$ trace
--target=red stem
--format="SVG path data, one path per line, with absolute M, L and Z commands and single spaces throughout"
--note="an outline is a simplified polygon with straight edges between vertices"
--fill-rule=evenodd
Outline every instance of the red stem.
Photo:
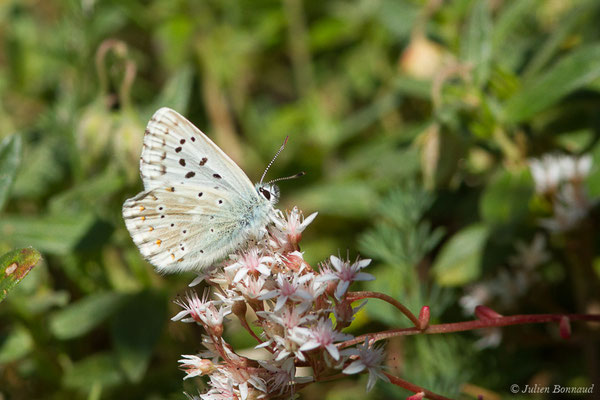
M 420 327 L 419 319 L 406 307 L 401 303 L 395 299 L 389 296 L 382 293 L 377 292 L 363 291 L 359 291 L 355 292 L 349 292 L 346 297 L 348 300 L 353 301 L 359 300 L 367 298 L 377 298 L 387 302 L 395 307 L 401 311 L 404 315 L 408 317 L 415 326 L 416 327 Z
M 414 384 L 395 376 L 385 372 L 383 372 L 389 379 L 391 383 L 397 386 L 401 387 L 410 391 L 414 393 L 423 392 L 425 393 L 425 397 L 429 399 L 436 400 L 450 400 L 449 398 L 439 395 L 426 389 Z
M 264 343 L 253 331 L 248 324 L 245 318 L 242 318 L 238 317 L 238 318 L 241 323 L 241 324 L 252 337 L 256 339 L 259 343 L 260 344 Z M 266 348 L 271 352 L 273 352 L 274 351 L 270 348 Z
M 338 344 L 338 348 L 345 348 L 364 341 L 368 337 L 370 341 L 374 342 L 398 336 L 404 336 L 420 334 L 432 334 L 456 332 L 485 328 L 498 327 L 521 324 L 556 322 L 560 322 L 561 318 L 566 317 L 572 321 L 593 321 L 600 322 L 600 315 L 580 314 L 532 314 L 528 315 L 518 315 L 501 317 L 494 319 L 476 320 L 454 323 L 431 325 L 425 329 L 421 330 L 415 327 L 400 329 L 396 329 L 362 335 L 355 338 Z

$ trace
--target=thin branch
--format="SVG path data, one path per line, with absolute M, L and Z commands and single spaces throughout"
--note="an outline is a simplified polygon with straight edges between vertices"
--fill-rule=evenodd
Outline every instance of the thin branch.
M 405 306 L 401 303 L 392 297 L 379 292 L 361 291 L 355 292 L 349 292 L 346 297 L 348 300 L 353 301 L 359 300 L 367 298 L 375 298 L 380 299 L 387 302 L 395 307 L 401 311 L 404 315 L 408 317 L 415 326 L 415 327 L 419 327 L 420 325 L 419 319 Z
M 600 315 L 596 314 L 531 314 L 529 315 L 518 315 L 501 317 L 494 319 L 476 320 L 454 323 L 431 325 L 425 329 L 421 330 L 415 327 L 400 329 L 396 329 L 362 335 L 355 338 L 338 344 L 338 348 L 345 348 L 365 341 L 368 337 L 371 343 L 397 336 L 406 336 L 420 334 L 435 334 L 456 332 L 495 327 L 524 324 L 542 323 L 555 322 L 559 323 L 562 317 L 566 317 L 572 321 L 587 321 L 600 322 Z
M 403 388 L 415 393 L 421 392 L 425 393 L 425 397 L 429 399 L 436 400 L 450 400 L 449 398 L 439 395 L 424 388 L 414 384 L 395 376 L 385 372 L 383 372 L 389 379 L 391 383 L 395 385 Z

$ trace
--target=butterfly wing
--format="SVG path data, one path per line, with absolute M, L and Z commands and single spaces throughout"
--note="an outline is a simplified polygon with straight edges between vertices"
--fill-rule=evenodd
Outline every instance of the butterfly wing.
M 150 190 L 155 188 L 178 185 L 195 186 L 212 185 L 216 182 L 227 190 L 238 193 L 243 196 L 256 196 L 256 192 L 252 183 L 238 165 L 233 161 L 203 133 L 184 117 L 175 111 L 165 107 L 156 111 L 147 126 L 143 143 L 143 149 L 140 162 L 140 170 L 145 189 Z
M 273 209 L 269 201 L 259 195 L 246 175 L 231 159 L 197 128 L 181 115 L 168 108 L 161 108 L 153 116 L 146 128 L 140 166 L 145 191 L 126 201 L 123 206 L 123 214 L 126 225 L 134 241 L 145 258 L 163 272 L 171 272 L 205 268 L 244 244 L 249 236 L 258 235 L 268 222 Z
M 211 186 L 200 186 L 192 188 L 187 186 L 168 186 L 143 192 L 125 202 L 123 206 L 123 214 L 126 225 L 133 239 L 143 256 L 161 272 L 172 272 L 188 270 L 198 270 L 208 266 L 242 245 L 260 226 L 264 227 L 268 221 L 269 204 L 262 202 L 250 205 L 237 196 L 225 196 L 225 191 Z M 259 217 L 249 223 L 246 209 L 263 210 Z

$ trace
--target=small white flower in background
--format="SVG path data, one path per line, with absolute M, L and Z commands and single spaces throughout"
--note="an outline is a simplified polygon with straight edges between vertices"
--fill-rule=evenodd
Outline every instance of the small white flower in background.
M 516 254 L 508 258 L 510 268 L 500 270 L 494 277 L 468 287 L 465 294 L 459 299 L 459 303 L 463 309 L 464 315 L 473 315 L 475 308 L 479 305 L 497 304 L 505 309 L 511 307 L 523 296 L 527 294 L 529 289 L 538 278 L 536 269 L 551 259 L 551 255 L 546 251 L 546 237 L 538 231 L 530 243 L 519 241 L 515 244 Z M 491 331 L 486 333 L 484 337 L 475 343 L 476 348 L 494 347 L 498 345 L 502 337 L 501 332 Z
M 354 349 L 343 350 L 345 354 L 358 357 L 358 358 L 341 371 L 345 374 L 354 374 L 359 373 L 365 370 L 368 370 L 369 376 L 367 387 L 367 392 L 371 390 L 378 378 L 383 380 L 389 382 L 388 378 L 382 371 L 385 358 L 384 350 L 383 346 L 369 346 L 368 343 L 369 339 L 367 338 L 363 344 L 358 346 Z
M 492 348 L 496 347 L 501 343 L 502 339 L 502 331 L 498 328 L 488 328 L 486 329 L 480 329 L 476 331 L 482 337 L 475 342 L 474 345 L 475 348 L 480 350 L 488 348 Z
M 354 281 L 369 281 L 375 279 L 373 275 L 359 271 L 370 264 L 371 260 L 367 259 L 359 260 L 352 264 L 348 261 L 343 261 L 337 257 L 333 256 L 330 256 L 331 267 L 332 265 L 335 270 L 327 269 L 325 270 L 327 271 L 318 278 L 320 281 L 339 280 L 335 293 L 336 299 L 341 299 L 346 292 L 350 284 Z
M 207 349 L 193 356 L 184 355 L 180 361 L 181 367 L 186 373 L 185 379 L 205 375 L 209 376 L 209 391 L 191 399 L 229 399 L 294 398 L 299 386 L 315 380 L 312 376 L 296 377 L 296 366 L 313 366 L 320 374 L 334 375 L 347 368 L 357 374 L 361 368 L 370 374 L 368 389 L 372 388 L 375 377 L 386 378 L 380 372 L 383 350 L 379 348 L 338 349 L 339 344 L 354 337 L 341 331 L 351 324 L 356 313 L 366 302 L 353 308 L 351 302 L 344 299 L 351 282 L 373 280 L 373 276 L 361 271 L 370 264 L 370 260 L 345 261 L 333 256 L 318 272 L 306 263 L 298 245 L 304 230 L 315 219 L 316 213 L 304 218 L 297 207 L 286 215 L 277 211 L 272 225 L 267 227 L 267 236 L 251 242 L 242 251 L 231 255 L 216 268 L 202 272 L 189 286 L 195 286 L 204 281 L 212 287 L 217 299 L 209 300 L 207 293 L 200 299 L 197 294 L 189 294 L 175 302 L 184 309 L 174 317 L 173 321 L 194 322 L 204 327 L 207 334 L 202 335 L 202 345 Z M 238 355 L 222 336 L 225 317 L 231 314 L 240 319 L 244 328 L 250 329 L 245 315 L 255 315 L 253 323 L 260 331 L 251 335 L 260 343 L 255 348 L 268 350 L 269 360 L 255 360 Z M 331 319 L 336 318 L 335 327 Z
M 531 173 L 534 180 L 537 192 L 542 194 L 554 191 L 560 184 L 571 181 L 580 181 L 589 175 L 592 165 L 592 159 L 590 155 L 586 155 L 578 157 L 567 155 L 551 154 L 547 154 L 539 158 L 530 159 L 529 164 Z
M 459 299 L 459 303 L 462 308 L 465 315 L 473 315 L 475 308 L 479 305 L 483 305 L 487 303 L 491 298 L 492 294 L 487 284 L 482 283 L 478 283 L 469 287 L 466 294 Z
M 566 232 L 575 227 L 587 214 L 592 204 L 586 194 L 585 189 L 582 183 L 589 174 L 592 167 L 592 159 L 590 155 L 584 155 L 579 157 L 567 155 L 548 154 L 538 158 L 529 160 L 530 169 L 534 180 L 537 194 L 549 196 L 553 210 L 552 218 L 546 218 L 541 221 L 542 226 L 553 232 Z
M 530 159 L 529 162 L 530 170 L 535 183 L 536 191 L 541 194 L 549 192 L 553 190 L 558 186 L 562 179 L 561 170 L 561 164 L 565 163 L 560 161 L 560 156 L 547 154 L 540 158 L 534 159 Z
M 576 188 L 571 183 L 563 186 L 555 196 L 554 207 L 554 215 L 550 218 L 543 219 L 540 224 L 552 232 L 565 232 L 570 230 L 575 227 L 578 223 L 586 217 L 590 209 L 591 205 L 581 187 Z
M 567 156 L 563 157 L 563 161 L 566 165 L 563 166 L 563 180 L 581 180 L 587 177 L 591 171 L 592 163 L 592 159 L 591 155 L 584 155 L 580 157 L 569 157 Z
M 509 262 L 515 267 L 520 267 L 530 271 L 545 263 L 550 260 L 550 255 L 546 250 L 546 240 L 543 234 L 538 232 L 534 237 L 533 241 L 529 244 L 519 240 L 515 245 L 517 252 L 517 254 L 509 258 Z

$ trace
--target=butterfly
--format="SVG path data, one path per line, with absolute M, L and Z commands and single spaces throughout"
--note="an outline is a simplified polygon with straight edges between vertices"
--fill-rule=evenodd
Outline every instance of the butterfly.
M 169 108 L 161 108 L 151 117 L 145 132 L 140 163 L 140 172 L 145 190 L 124 202 L 122 212 L 126 226 L 144 258 L 164 273 L 203 269 L 243 246 L 250 238 L 261 238 L 275 213 L 274 207 L 279 197 L 279 188 L 272 182 L 262 183 L 266 172 L 285 145 L 283 144 L 263 174 L 260 182 L 254 185 L 238 165 L 204 134 L 182 115 Z

